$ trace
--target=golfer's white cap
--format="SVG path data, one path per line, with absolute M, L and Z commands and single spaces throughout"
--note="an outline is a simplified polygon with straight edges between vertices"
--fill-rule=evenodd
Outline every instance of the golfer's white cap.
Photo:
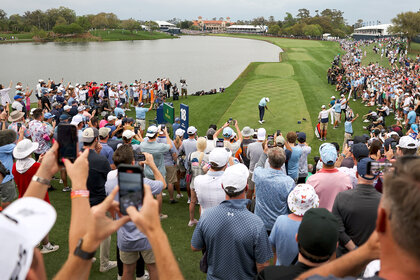
M 341 97 L 345 97 L 345 95 L 343 94 L 341 94 Z
M 331 99 L 335 99 L 336 97 L 335 96 L 331 96 Z
M 267 97 L 265 98 L 266 102 L 270 102 L 269 98 Z
M 40 199 L 32 197 L 25 197 L 15 201 L 4 210 L 0 215 L 0 239 L 2 242 L 2 248 L 0 251 L 0 271 L 3 276 L 0 278 L 9 279 L 26 279 L 27 274 L 32 263 L 33 253 L 34 249 L 48 233 L 54 224 L 56 219 L 56 212 L 50 204 Z
M 266 129 L 264 128 L 259 128 L 257 132 L 257 140 L 265 140 L 266 134 Z
M 324 109 L 327 107 L 324 105 L 322 105 L 321 108 Z

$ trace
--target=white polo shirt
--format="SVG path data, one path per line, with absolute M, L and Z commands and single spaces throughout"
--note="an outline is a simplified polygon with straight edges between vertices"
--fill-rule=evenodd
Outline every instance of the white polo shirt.
M 194 186 L 201 209 L 201 214 L 202 216 L 205 210 L 218 205 L 225 200 L 226 195 L 222 187 L 221 181 L 221 177 L 225 171 L 208 171 L 207 174 L 197 176 L 194 180 Z

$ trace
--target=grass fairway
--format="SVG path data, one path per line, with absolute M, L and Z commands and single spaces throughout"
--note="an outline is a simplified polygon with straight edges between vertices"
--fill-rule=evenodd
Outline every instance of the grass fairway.
M 205 134 L 209 124 L 214 123 L 220 126 L 230 117 L 238 119 L 241 128 L 246 125 L 256 128 L 260 127 L 258 120 L 258 101 L 265 96 L 270 96 L 269 108 L 275 116 L 266 111 L 264 127 L 271 133 L 278 129 L 284 132 L 300 130 L 307 133 L 309 143 L 313 149 L 310 158 L 318 154 L 318 147 L 322 143 L 314 138 L 314 128 L 321 105 L 329 103 L 331 95 L 338 96 L 334 86 L 327 84 L 326 73 L 334 56 L 338 53 L 342 53 L 337 43 L 316 41 L 286 39 L 255 36 L 239 36 L 251 39 L 256 39 L 268 41 L 279 46 L 286 52 L 282 54 L 282 62 L 276 63 L 265 63 L 257 62 L 251 63 L 223 94 L 197 97 L 193 96 L 174 102 L 175 114 L 179 116 L 179 104 L 184 103 L 190 106 L 190 125 L 197 126 L 199 135 Z M 185 279 L 205 279 L 205 275 L 199 271 L 200 253 L 193 253 L 190 248 L 190 242 L 193 230 L 187 226 L 188 220 L 188 208 L 186 202 L 186 193 L 178 204 L 170 205 L 168 197 L 164 197 L 163 212 L 169 215 L 168 219 L 162 221 L 163 228 L 167 234 L 176 258 L 183 273 Z M 53 183 L 59 190 L 50 193 L 51 200 L 58 213 L 56 223 L 51 232 L 50 239 L 60 245 L 60 250 L 44 256 L 49 280 L 60 268 L 68 255 L 68 230 L 71 210 L 69 194 L 61 192 L 61 187 L 56 179 Z M 116 269 L 106 273 L 99 273 L 99 258 L 93 266 L 90 279 L 116 279 Z M 328 140 L 338 142 L 341 147 L 344 132 L 342 124 L 336 131 L 329 124 Z M 361 115 L 367 112 L 367 108 L 357 102 L 350 101 L 351 108 Z M 353 125 L 356 135 L 362 134 L 362 122 L 359 118 Z M 116 235 L 112 236 L 111 259 L 115 260 L 115 246 Z M 147 114 L 148 119 L 154 119 L 155 115 L 154 111 Z M 130 111 L 127 115 L 134 116 L 134 112 Z M 299 119 L 302 124 L 296 124 Z M 308 121 L 301 121 L 304 117 Z M 364 62 L 368 62 L 368 57 Z
M 117 30 L 99 30 L 89 31 L 93 35 L 99 37 L 104 41 L 112 41 L 135 40 L 149 40 L 160 39 L 177 38 L 166 33 L 160 32 L 138 31 L 133 31 L 133 33 L 127 30 L 115 29 Z

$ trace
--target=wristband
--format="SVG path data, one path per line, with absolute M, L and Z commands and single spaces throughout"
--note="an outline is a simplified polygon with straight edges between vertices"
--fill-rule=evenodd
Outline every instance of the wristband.
M 89 191 L 87 190 L 74 190 L 72 191 L 71 192 L 71 199 L 80 197 L 89 198 Z
M 51 185 L 51 180 L 50 180 L 36 176 L 37 175 L 34 175 L 31 180 L 32 181 L 37 182 L 41 184 L 43 184 L 49 186 Z
M 343 153 L 341 153 L 341 156 L 344 158 L 346 158 L 346 155 Z

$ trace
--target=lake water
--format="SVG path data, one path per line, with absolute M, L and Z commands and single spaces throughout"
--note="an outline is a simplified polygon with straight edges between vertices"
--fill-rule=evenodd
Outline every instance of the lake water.
M 38 79 L 48 80 L 50 78 L 57 82 L 63 77 L 66 84 L 69 80 L 73 84 L 89 81 L 106 81 L 130 83 L 136 79 L 155 81 L 157 77 L 168 78 L 179 85 L 180 78 L 187 80 L 189 94 L 196 91 L 229 86 L 247 66 L 251 62 L 279 62 L 279 54 L 282 50 L 275 45 L 261 41 L 255 40 L 221 37 L 201 36 L 183 36 L 177 39 L 134 41 L 71 43 L 34 43 L 0 44 L 0 83 L 7 86 L 12 79 L 15 84 L 19 81 L 31 88 L 35 87 Z

